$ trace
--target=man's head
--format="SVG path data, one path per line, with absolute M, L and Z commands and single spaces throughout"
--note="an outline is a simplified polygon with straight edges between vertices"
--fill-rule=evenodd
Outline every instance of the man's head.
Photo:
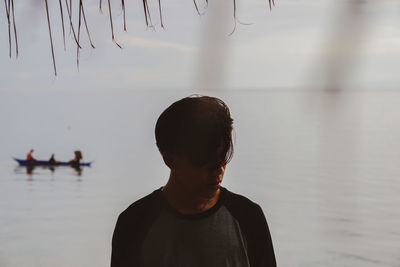
M 160 116 L 156 124 L 155 130 L 156 142 L 166 164 L 171 170 L 171 176 L 174 181 L 181 188 L 188 192 L 195 192 L 200 196 L 207 198 L 216 194 L 222 181 L 226 166 L 232 157 L 233 151 L 232 131 L 233 120 L 230 115 L 229 109 L 223 101 L 217 98 L 205 96 L 196 96 L 198 95 L 184 98 L 174 103 L 165 110 Z
M 229 109 L 223 101 L 217 98 L 206 96 L 200 96 L 196 95 L 181 99 L 170 106 L 161 114 L 157 121 L 155 131 L 156 140 L 158 148 L 162 155 L 171 154 L 181 159 L 186 160 L 196 167 L 201 167 L 207 165 L 216 168 L 226 165 L 230 160 L 233 154 L 233 140 L 232 142 L 233 119 L 231 118 Z
M 80 160 L 81 158 L 82 160 L 82 154 L 80 150 L 75 150 L 77 151 L 74 151 L 75 158 Z

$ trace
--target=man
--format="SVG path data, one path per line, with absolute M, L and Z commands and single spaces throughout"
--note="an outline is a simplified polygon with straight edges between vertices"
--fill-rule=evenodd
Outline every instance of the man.
M 26 156 L 26 160 L 29 161 L 36 161 L 36 160 L 33 156 L 34 149 L 31 149 Z
M 119 217 L 113 234 L 111 267 L 140 266 L 169 266 L 174 267 L 183 266 L 194 267 L 233 266 L 272 267 L 276 266 L 272 242 L 266 220 L 259 205 L 242 196 L 235 194 L 220 186 L 227 165 L 233 154 L 232 129 L 233 120 L 225 103 L 219 99 L 206 96 L 193 96 L 179 100 L 166 109 L 159 117 L 155 129 L 156 143 L 165 163 L 170 169 L 170 175 L 166 185 L 132 204 Z
M 79 150 L 78 150 L 74 151 L 74 153 L 75 157 L 71 160 L 69 162 L 71 166 L 79 166 L 80 162 L 81 161 L 83 157 L 81 151 Z
M 55 159 L 55 154 L 53 153 L 48 161 L 49 164 L 52 165 L 57 163 L 57 161 Z

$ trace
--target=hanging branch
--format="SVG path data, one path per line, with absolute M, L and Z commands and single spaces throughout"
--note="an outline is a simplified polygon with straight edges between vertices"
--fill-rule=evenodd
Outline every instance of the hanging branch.
M 78 35 L 77 33 L 78 42 L 79 44 L 80 38 L 81 21 L 82 13 L 82 0 L 79 0 L 79 6 L 78 23 Z M 77 46 L 77 66 L 79 72 L 79 52 L 80 48 L 81 47 Z
M 69 14 L 70 20 L 71 22 L 72 20 L 72 13 L 71 15 L 72 11 L 72 0 L 70 0 L 70 4 L 69 7 L 70 11 Z M 69 34 L 71 34 L 71 28 L 73 31 L 73 28 L 72 21 L 70 24 Z M 66 5 L 68 10 L 68 4 L 67 0 L 66 0 Z
M 10 19 L 10 7 L 8 3 L 7 5 L 7 0 L 4 0 L 6 13 L 7 17 L 8 24 L 8 28 L 9 44 L 9 55 L 10 59 L 12 55 L 11 52 L 11 29 L 10 22 L 11 24 Z
M 125 1 L 123 0 L 121 0 L 122 7 L 123 13 L 124 29 L 125 33 L 126 31 L 126 14 L 125 5 Z
M 200 12 L 198 7 L 197 2 L 196 0 L 193 0 L 194 5 L 197 12 L 199 16 L 201 16 L 205 14 L 205 11 L 201 12 Z M 208 0 L 206 0 L 206 5 L 205 10 L 208 6 Z
M 51 29 L 49 13 L 48 8 L 48 4 L 47 0 L 45 0 L 46 8 L 47 17 L 49 30 L 49 34 L 51 46 L 52 55 L 54 70 L 55 77 L 57 75 L 55 59 L 54 52 L 53 42 L 52 38 Z
M 143 5 L 145 17 L 146 25 L 148 27 L 152 27 L 150 28 L 154 27 L 151 20 L 150 12 L 148 7 L 147 0 L 143 0 Z
M 147 1 L 148 0 L 144 0 L 146 1 L 146 8 L 150 24 L 150 28 L 154 28 L 154 26 L 152 22 L 150 13 L 149 8 Z
M 111 7 L 110 0 L 108 0 L 109 13 L 110 19 L 111 30 L 112 36 L 112 41 L 120 48 L 122 48 L 116 41 L 114 37 L 114 31 L 113 27 L 112 16 Z
M 236 9 L 236 0 L 233 0 L 234 13 L 233 17 L 234 15 L 234 27 L 232 31 L 229 35 L 229 36 L 231 35 L 235 32 L 237 25 Z M 268 0 L 270 1 L 272 0 Z
M 91 37 L 84 9 L 83 0 L 79 0 L 78 34 L 75 33 L 75 29 L 72 20 L 72 0 L 65 0 L 66 7 L 69 23 L 69 34 L 72 34 L 77 46 L 77 65 L 79 70 L 79 57 L 80 53 L 79 49 L 82 49 L 80 42 L 80 36 L 82 24 L 84 22 L 87 34 L 91 47 L 95 48 L 93 43 Z M 15 41 L 15 52 L 17 58 L 19 53 L 15 12 L 14 0 L 4 0 L 5 10 L 7 19 L 8 27 L 9 57 L 12 58 L 12 42 L 13 36 Z M 48 25 L 54 71 L 55 75 L 57 75 L 54 46 L 52 35 L 49 11 L 48 0 L 44 0 L 46 7 L 46 12 Z M 145 17 L 146 26 L 149 27 L 154 28 L 148 3 L 148 0 L 143 0 L 143 9 Z M 120 44 L 115 39 L 113 22 L 111 4 L 111 0 L 108 0 L 108 4 L 112 41 L 120 48 L 122 48 Z M 62 0 L 59 0 L 59 4 L 62 26 L 64 50 L 66 50 L 66 33 L 64 17 Z M 236 0 L 233 0 L 233 8 L 234 26 L 233 30 L 229 35 L 233 34 L 237 27 L 237 23 L 248 25 L 239 21 L 237 17 L 237 11 Z M 125 0 L 121 0 L 123 15 L 124 32 L 127 30 L 126 13 L 126 9 Z M 163 18 L 162 13 L 161 0 L 158 0 L 159 18 L 160 18 L 161 28 L 164 28 Z M 202 15 L 196 0 L 192 0 L 196 10 L 199 15 Z M 275 7 L 275 0 L 268 0 L 270 11 L 274 5 Z M 102 14 L 102 4 L 103 0 L 99 0 L 99 10 Z M 207 6 L 208 8 L 209 0 L 205 0 Z
M 72 12 L 71 6 L 68 6 L 68 4 L 67 0 L 65 0 L 68 15 L 70 24 L 70 31 L 72 28 L 72 34 L 73 32 L 74 39 L 79 48 L 81 48 L 81 47 L 78 40 L 77 39 L 73 25 L 72 20 L 72 16 L 71 12 Z
M 11 0 L 11 5 L 13 20 L 14 35 L 16 48 L 16 58 L 18 58 L 18 45 L 17 32 L 15 20 L 14 4 L 14 0 Z
M 198 8 L 196 0 L 193 0 L 194 5 L 197 12 L 200 17 L 201 14 Z
M 63 13 L 62 4 L 61 0 L 59 0 L 60 13 L 61 17 L 62 25 L 63 39 L 64 47 L 64 51 L 66 51 L 66 47 L 65 32 L 64 22 Z
M 234 13 L 233 11 L 234 15 L 233 13 L 234 21 L 234 27 L 232 31 L 228 36 L 232 35 L 235 31 L 237 27 L 237 23 L 244 25 L 250 25 L 253 23 L 244 23 L 240 21 L 237 17 L 236 0 L 233 0 L 233 5 Z M 268 0 L 270 1 L 272 0 Z
M 147 14 L 146 5 L 147 4 L 146 0 L 143 0 L 143 5 L 145 17 L 146 25 L 148 26 L 149 25 L 148 22 Z
M 272 6 L 275 6 L 274 0 L 269 0 L 269 6 L 270 10 L 272 10 Z
M 82 13 L 85 25 L 85 26 L 87 33 L 90 43 L 91 47 L 94 48 L 95 48 L 91 39 L 90 33 L 89 31 L 87 22 L 84 10 L 83 3 L 81 0 L 82 6 L 81 4 L 82 9 Z
M 161 4 L 161 0 L 158 0 L 159 10 L 160 19 L 161 27 L 162 28 L 164 29 L 163 21 L 162 16 Z

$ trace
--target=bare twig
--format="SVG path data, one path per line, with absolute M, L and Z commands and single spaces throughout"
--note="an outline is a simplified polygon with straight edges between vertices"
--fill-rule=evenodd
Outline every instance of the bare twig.
M 152 22 L 150 13 L 149 8 L 147 1 L 148 0 L 144 0 L 146 1 L 146 8 L 150 24 L 150 26 L 148 27 L 154 28 L 154 24 Z
M 87 20 L 83 3 L 84 0 L 79 0 L 78 31 L 77 35 L 76 33 L 72 19 L 72 0 L 65 0 L 65 4 L 69 21 L 70 35 L 72 33 L 77 46 L 77 65 L 79 70 L 79 58 L 81 46 L 80 43 L 80 36 L 82 24 L 84 22 L 85 27 L 91 47 L 95 48 L 91 38 Z M 15 42 L 15 48 L 16 56 L 17 58 L 19 53 L 15 13 L 14 0 L 4 0 L 5 9 L 8 27 L 9 56 L 12 57 L 13 38 Z M 45 2 L 51 48 L 54 70 L 55 75 L 57 75 L 54 45 L 52 35 L 49 11 L 48 0 L 44 0 Z M 66 21 L 64 21 L 64 12 L 62 0 L 59 0 L 59 5 L 62 25 L 62 29 L 64 50 L 66 50 L 66 34 L 67 28 Z M 143 9 L 145 17 L 146 26 L 154 29 L 154 26 L 152 22 L 151 15 L 148 3 L 148 0 L 143 0 Z M 112 13 L 111 4 L 111 0 L 108 0 L 109 17 L 110 21 L 112 41 L 120 48 L 122 48 L 120 44 L 116 41 L 115 37 Z M 228 35 L 232 35 L 235 31 L 238 23 L 240 24 L 249 25 L 239 21 L 237 17 L 237 11 L 236 0 L 233 0 L 233 8 L 234 26 L 232 32 Z M 121 0 L 123 16 L 124 31 L 127 31 L 126 10 L 126 0 Z M 164 28 L 161 0 L 157 0 L 158 2 L 159 16 L 161 24 L 161 28 Z M 198 14 L 202 16 L 197 1 L 199 0 L 192 0 Z M 103 13 L 103 0 L 99 0 L 99 11 Z M 275 0 L 268 0 L 270 10 L 275 4 Z M 210 0 L 205 0 L 206 5 L 208 6 Z
M 158 0 L 159 10 L 160 19 L 161 27 L 162 28 L 164 29 L 163 21 L 162 14 L 161 4 L 161 0 Z
M 238 23 L 244 25 L 250 25 L 253 23 L 245 23 L 240 21 L 237 17 L 236 0 L 233 0 L 234 12 L 234 28 L 230 34 L 229 35 L 229 36 L 233 34 L 235 31 L 237 27 L 237 25 Z
M 197 12 L 200 17 L 201 14 L 199 10 L 198 7 L 196 0 L 193 0 L 194 5 Z
M 48 4 L 47 0 L 45 0 L 46 8 L 47 18 L 48 22 L 49 34 L 51 46 L 52 55 L 54 70 L 55 77 L 57 75 L 55 59 L 54 52 L 53 42 L 52 37 L 51 30 L 50 19 L 49 15 Z
M 235 32 L 237 25 L 236 9 L 236 0 L 233 0 L 234 13 L 233 17 L 234 15 L 234 27 L 232 31 L 229 35 L 229 36 L 233 34 Z
M 148 6 L 147 0 L 143 0 L 143 4 L 144 12 L 145 16 L 146 26 L 149 27 L 153 28 L 154 27 L 152 23 L 151 18 L 150 12 Z
M 68 15 L 70 24 L 70 31 L 72 28 L 72 34 L 73 32 L 74 39 L 79 48 L 81 48 L 81 47 L 78 40 L 77 39 L 73 25 L 72 20 L 72 16 L 71 12 L 72 14 L 71 6 L 68 6 L 68 4 L 67 0 L 65 0 Z
M 7 17 L 8 24 L 8 28 L 9 44 L 9 55 L 10 59 L 12 55 L 11 52 L 11 27 L 10 23 L 11 25 L 10 16 L 10 7 L 8 2 L 7 4 L 7 0 L 4 0 L 6 13 Z
M 65 34 L 64 19 L 63 13 L 62 4 L 61 0 L 59 0 L 60 13 L 61 17 L 62 24 L 63 40 L 64 47 L 64 51 L 66 51 L 66 45 Z
M 89 31 L 87 22 L 85 12 L 84 13 L 83 1 L 82 4 L 82 13 L 86 29 L 87 33 L 90 43 L 91 47 L 94 48 L 95 48 L 91 39 L 90 33 Z
M 116 42 L 114 35 L 114 31 L 113 26 L 112 16 L 111 7 L 110 0 L 108 0 L 109 13 L 110 19 L 111 30 L 112 36 L 112 40 L 119 48 L 123 48 Z
M 273 6 L 275 5 L 274 0 L 269 0 L 269 7 L 271 11 L 272 7 Z
M 146 7 L 147 3 L 146 0 L 143 0 L 143 6 L 145 18 L 146 23 L 147 27 L 149 24 L 148 23 L 147 12 Z
M 70 0 L 69 9 L 70 9 L 69 18 L 70 16 L 70 21 L 72 21 L 72 13 L 71 15 L 72 11 L 72 0 Z M 71 30 L 73 30 L 73 27 L 72 22 L 70 25 L 69 34 L 71 34 Z M 66 5 L 68 10 L 68 4 L 67 0 L 66 0 Z
M 77 32 L 78 44 L 80 40 L 81 19 L 82 15 L 82 0 L 79 0 L 79 6 L 78 23 L 78 34 Z M 81 47 L 77 46 L 77 66 L 79 72 L 79 52 L 80 48 Z
M 123 0 L 121 0 L 123 15 L 124 27 L 124 31 L 126 31 L 126 16 L 125 5 L 125 1 Z
M 14 35 L 15 39 L 16 53 L 16 58 L 18 58 L 18 45 L 17 32 L 15 20 L 14 4 L 14 0 L 11 0 L 11 5 L 13 20 Z

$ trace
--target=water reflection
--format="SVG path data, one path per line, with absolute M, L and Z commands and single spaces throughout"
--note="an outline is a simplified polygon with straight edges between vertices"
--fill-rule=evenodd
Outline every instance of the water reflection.
M 78 177 L 82 176 L 83 171 L 83 167 L 81 166 L 72 165 L 68 166 L 56 166 L 52 165 L 48 166 L 33 166 L 29 165 L 31 166 L 17 166 L 13 171 L 17 174 L 26 173 L 27 177 L 28 176 L 27 180 L 33 181 L 33 175 L 35 174 L 35 170 L 39 169 L 42 170 L 48 170 L 50 171 L 52 175 L 56 172 L 56 170 L 62 168 L 60 169 L 72 168 L 74 171 L 74 175 Z

